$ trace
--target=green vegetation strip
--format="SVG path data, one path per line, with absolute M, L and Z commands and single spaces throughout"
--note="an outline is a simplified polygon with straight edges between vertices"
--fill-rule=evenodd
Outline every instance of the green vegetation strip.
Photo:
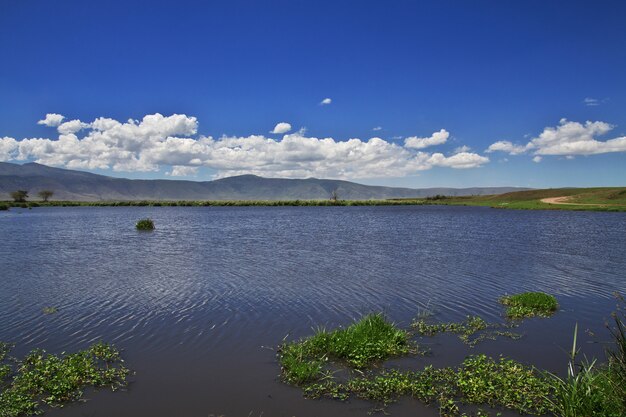
M 78 400 L 82 397 L 84 389 L 88 387 L 108 387 L 114 391 L 124 386 L 130 371 L 125 367 L 119 352 L 113 346 L 102 343 L 95 344 L 85 350 L 65 355 L 51 355 L 42 350 L 35 350 L 19 361 L 8 356 L 11 346 L 5 343 L 0 343 L 0 417 L 26 416 L 43 413 L 42 406 L 61 407 L 66 403 Z
M 90 202 L 70 201 L 26 202 L 10 202 L 0 203 L 9 207 L 18 207 L 22 208 L 37 207 L 69 207 L 90 206 L 101 207 L 132 206 L 143 207 L 147 206 L 152 207 L 166 206 L 181 207 L 248 206 L 363 206 L 389 206 L 422 205 L 428 204 L 427 199 L 404 199 L 396 200 L 390 199 L 388 200 L 339 200 L 335 201 L 329 200 L 210 200 L 188 201 L 100 201 Z
M 429 366 L 420 371 L 385 370 L 376 375 L 357 377 L 341 383 L 330 380 L 325 382 L 312 384 L 304 388 L 305 395 L 311 398 L 327 397 L 344 400 L 353 395 L 385 406 L 395 401 L 401 396 L 410 396 L 426 404 L 435 404 L 438 408 L 441 416 L 458 416 L 463 415 L 460 408 L 461 404 L 483 405 L 506 408 L 529 414 L 541 415 L 547 413 L 549 404 L 546 400 L 550 392 L 550 386 L 540 372 L 510 359 L 495 360 L 483 355 L 469 356 L 460 367 L 436 368 Z
M 555 297 L 551 295 L 539 292 L 526 292 L 524 293 L 501 297 L 500 302 L 507 307 L 506 314 L 509 319 L 520 319 L 528 317 L 548 317 L 558 310 L 558 303 Z

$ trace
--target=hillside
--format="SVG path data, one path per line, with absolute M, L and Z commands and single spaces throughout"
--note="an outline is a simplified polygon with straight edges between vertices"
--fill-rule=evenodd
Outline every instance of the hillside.
M 445 198 L 437 202 L 441 204 L 485 206 L 499 208 L 526 209 L 555 209 L 607 211 L 626 211 L 626 187 L 601 187 L 597 188 L 563 188 L 528 190 L 504 193 L 497 195 L 471 196 Z
M 50 167 L 34 163 L 20 165 L 0 162 L 0 200 L 8 200 L 10 192 L 20 189 L 28 190 L 33 200 L 37 192 L 44 189 L 54 191 L 53 200 L 76 201 L 197 200 L 284 200 L 307 199 L 328 199 L 331 192 L 336 189 L 341 199 L 358 200 L 425 197 L 440 194 L 455 196 L 493 194 L 521 189 L 512 187 L 495 187 L 458 189 L 454 188 L 438 188 L 418 189 L 372 186 L 346 181 L 309 178 L 310 179 L 288 179 L 266 178 L 250 175 L 245 175 L 204 182 L 173 180 L 135 180 L 111 177 L 84 172 Z

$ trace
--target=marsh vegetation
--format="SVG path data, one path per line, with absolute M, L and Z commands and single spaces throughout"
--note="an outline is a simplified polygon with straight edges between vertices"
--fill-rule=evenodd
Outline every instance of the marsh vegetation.
M 381 314 L 368 315 L 344 329 L 331 331 L 319 330 L 311 337 L 283 344 L 278 351 L 282 379 L 289 384 L 301 387 L 306 397 L 345 400 L 354 397 L 369 400 L 376 404 L 375 409 L 383 409 L 403 396 L 409 396 L 426 404 L 434 404 L 442 417 L 475 416 L 487 416 L 491 413 L 478 407 L 487 407 L 497 414 L 506 409 L 537 416 L 550 414 L 559 417 L 619 417 L 626 413 L 625 387 L 626 375 L 626 335 L 625 316 L 623 308 L 614 314 L 615 326 L 610 329 L 615 345 L 608 351 L 609 363 L 599 366 L 595 360 L 577 362 L 576 330 L 566 378 L 562 378 L 541 369 L 502 356 L 496 359 L 483 354 L 469 356 L 458 366 L 436 368 L 430 365 L 418 371 L 383 367 L 382 362 L 389 358 L 413 354 L 421 351 L 412 336 L 433 336 L 442 332 L 456 332 L 464 342 L 472 345 L 486 338 L 469 339 L 472 335 L 499 326 L 488 323 L 478 316 L 469 316 L 465 321 L 428 324 L 423 317 L 413 322 L 411 330 L 403 330 L 390 322 Z M 523 310 L 512 315 L 517 319 L 546 315 L 555 311 L 557 305 L 554 297 L 541 293 L 528 293 L 512 298 L 531 310 Z M 344 366 L 343 372 L 337 366 Z
M 44 406 L 60 407 L 69 402 L 80 400 L 86 387 L 107 387 L 114 391 L 125 386 L 129 372 L 117 349 L 111 345 L 100 343 L 95 344 L 85 350 L 70 354 L 53 355 L 41 350 L 34 350 L 21 359 L 8 357 L 12 346 L 0 342 L 0 417 L 15 417 L 42 414 Z
M 136 222 L 136 229 L 142 231 L 150 231 L 154 230 L 155 227 L 153 219 L 147 218 L 146 219 L 142 219 Z

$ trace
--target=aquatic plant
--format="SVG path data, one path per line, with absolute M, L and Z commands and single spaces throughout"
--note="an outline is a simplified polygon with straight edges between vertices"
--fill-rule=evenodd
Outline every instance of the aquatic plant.
M 511 331 L 495 330 L 503 326 L 487 322 L 479 316 L 467 316 L 466 320 L 459 322 L 448 322 L 430 323 L 427 319 L 423 318 L 416 319 L 411 323 L 411 327 L 420 335 L 425 336 L 435 336 L 436 334 L 448 332 L 457 334 L 462 342 L 472 347 L 487 339 L 494 340 L 500 337 L 506 337 L 514 339 L 519 339 L 523 335 Z
M 27 415 L 41 414 L 43 405 L 61 408 L 65 403 L 80 399 L 86 387 L 108 387 L 115 390 L 124 386 L 129 373 L 122 360 L 119 351 L 109 344 L 97 343 L 85 350 L 66 355 L 51 355 L 42 350 L 33 350 L 23 360 L 0 365 L 0 417 L 15 417 Z M 8 361 L 9 345 L 0 343 L 0 361 Z
M 342 362 L 355 369 L 362 369 L 377 361 L 381 361 L 393 356 L 403 355 L 410 352 L 409 333 L 398 328 L 393 324 L 387 321 L 382 314 L 372 314 L 364 317 L 359 321 L 344 329 L 340 329 L 329 332 L 320 328 L 313 336 L 294 342 L 283 344 L 279 349 L 279 359 L 282 369 L 283 380 L 298 385 L 328 377 L 330 372 L 323 366 L 330 360 Z
M 345 400 L 353 396 L 378 403 L 385 407 L 402 396 L 410 396 L 426 404 L 434 404 L 438 407 L 440 415 L 448 417 L 467 415 L 461 412 L 462 404 L 481 405 L 511 409 L 523 413 L 542 415 L 548 411 L 548 403 L 546 397 L 550 391 L 550 386 L 540 371 L 510 359 L 501 358 L 496 360 L 483 355 L 467 357 L 459 367 L 436 368 L 428 366 L 418 371 L 384 370 L 378 374 L 358 376 L 345 382 L 325 381 L 308 385 L 304 388 L 305 396 L 312 398 L 324 397 Z
M 596 360 L 589 361 L 585 359 L 577 365 L 575 361 L 578 354 L 577 345 L 577 338 L 578 326 L 576 325 L 574 331 L 573 343 L 568 364 L 566 377 L 562 378 L 552 373 L 547 373 L 551 387 L 551 392 L 546 398 L 554 415 L 558 417 L 623 417 L 626 413 L 623 394 L 623 385 L 615 384 L 618 374 L 612 365 L 601 367 L 596 365 Z
M 554 296 L 540 292 L 526 292 L 524 293 L 503 297 L 498 301 L 507 307 L 506 312 L 506 316 L 511 319 L 519 319 L 538 316 L 543 317 L 548 317 L 558 310 L 558 302 Z
M 0 204 L 0 211 L 7 210 L 9 209 L 9 206 L 5 204 Z
M 618 397 L 622 399 L 622 406 L 626 414 L 626 307 L 623 297 L 616 293 L 615 295 L 618 300 L 618 306 L 616 310 L 612 315 L 616 327 L 611 327 L 607 325 L 614 342 L 614 346 L 606 351 L 609 361 L 610 381 Z
M 149 218 L 145 218 L 147 219 L 142 219 L 136 222 L 136 229 L 138 230 L 145 231 L 149 231 L 154 230 L 155 226 L 153 220 Z
M 56 313 L 58 312 L 58 308 L 54 306 L 50 306 L 48 307 L 44 307 L 42 310 L 43 313 L 47 315 Z

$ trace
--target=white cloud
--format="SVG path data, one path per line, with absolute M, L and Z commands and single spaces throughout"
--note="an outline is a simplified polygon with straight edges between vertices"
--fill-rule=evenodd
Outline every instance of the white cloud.
M 382 130 L 382 127 L 381 126 L 377 126 L 373 128 L 372 127 L 372 131 L 378 131 Z
M 454 154 L 468 152 L 472 149 L 470 147 L 466 145 L 462 145 L 462 146 L 455 148 L 453 152 Z
M 320 105 L 328 105 L 332 103 L 332 99 L 330 98 L 324 98 L 320 103 Z
M 12 159 L 18 148 L 18 142 L 14 138 L 8 137 L 0 138 L 0 161 L 8 161 Z
M 442 153 L 433 153 L 429 159 L 429 163 L 434 166 L 447 167 L 460 169 L 475 168 L 487 163 L 489 159 L 478 154 L 465 152 L 461 152 L 449 157 L 445 157 Z
M 171 176 L 180 176 L 184 177 L 189 176 L 196 176 L 198 172 L 198 167 L 192 166 L 180 166 L 176 165 L 178 166 L 172 166 L 172 170 L 170 172 L 166 173 L 166 175 Z
M 588 97 L 583 100 L 583 102 L 588 106 L 597 106 L 600 104 L 600 100 L 593 98 Z
M 443 144 L 448 140 L 449 134 L 445 129 L 441 129 L 440 131 L 434 132 L 431 136 L 426 138 L 414 137 L 409 137 L 405 139 L 405 147 L 415 149 L 422 149 L 431 146 Z
M 292 128 L 291 124 L 290 124 L 286 122 L 281 122 L 277 124 L 276 125 L 273 130 L 268 133 L 277 134 L 282 134 L 290 131 Z
M 37 122 L 37 124 L 45 125 L 51 127 L 55 127 L 60 125 L 65 117 L 63 115 L 52 113 L 48 113 L 44 119 Z
M 83 129 L 89 128 L 91 124 L 84 123 L 79 120 L 73 120 L 60 124 L 57 128 L 58 132 L 63 135 L 72 134 L 77 132 Z
M 499 141 L 490 145 L 486 151 L 487 153 L 491 153 L 497 151 L 507 152 L 512 155 L 517 155 L 526 152 L 527 148 L 526 146 L 516 145 L 509 141 Z
M 588 155 L 618 152 L 626 152 L 626 136 L 617 137 L 612 139 L 601 141 L 596 138 L 609 132 L 615 127 L 605 122 L 598 121 L 594 122 L 588 121 L 583 124 L 578 122 L 572 122 L 562 118 L 557 127 L 546 127 L 540 135 L 534 138 L 524 146 L 514 145 L 510 142 L 504 141 L 497 142 L 488 147 L 487 152 L 502 151 L 512 154 L 517 154 L 530 151 L 535 155 L 558 155 L 563 156 Z
M 226 136 L 218 138 L 196 136 L 198 123 L 196 118 L 183 115 L 164 116 L 160 114 L 146 115 L 141 121 L 133 120 L 122 122 L 107 118 L 98 118 L 90 123 L 75 121 L 55 139 L 27 138 L 20 141 L 8 137 L 0 139 L 0 158 L 7 160 L 31 160 L 48 165 L 85 169 L 111 169 L 115 171 L 156 171 L 170 166 L 169 176 L 195 175 L 199 167 L 206 167 L 217 171 L 217 178 L 240 174 L 253 174 L 275 177 L 314 177 L 354 179 L 361 178 L 400 177 L 436 167 L 445 167 L 462 169 L 478 167 L 490 161 L 487 157 L 464 151 L 448 157 L 440 153 L 432 154 L 376 138 L 365 140 L 354 138 L 344 141 L 327 138 L 308 137 L 304 130 L 275 139 L 260 135 L 237 137 Z M 432 135 L 437 143 L 449 134 L 443 130 Z
M 533 162 L 538 163 L 542 161 L 542 157 L 538 155 L 532 158 L 532 160 Z

